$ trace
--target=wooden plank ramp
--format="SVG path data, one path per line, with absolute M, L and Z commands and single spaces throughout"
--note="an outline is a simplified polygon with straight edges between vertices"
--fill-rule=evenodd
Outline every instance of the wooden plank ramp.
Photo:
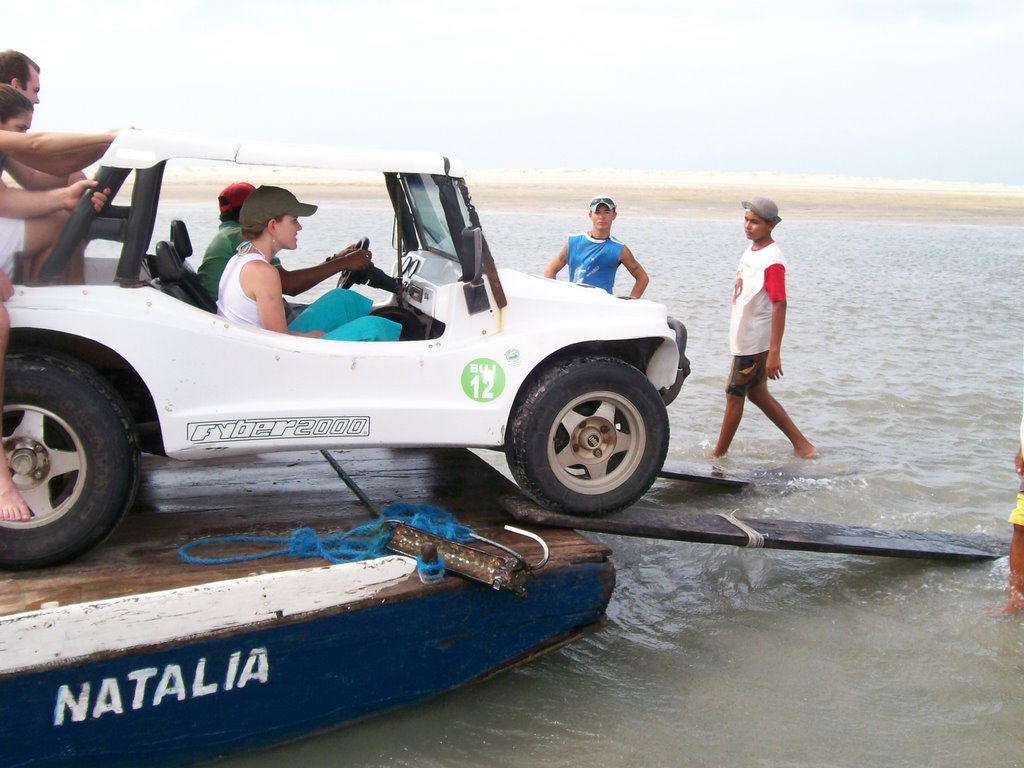
M 798 460 L 799 464 L 791 464 L 772 467 L 750 468 L 726 467 L 710 462 L 674 460 L 670 459 L 665 461 L 658 475 L 664 479 L 691 482 L 725 489 L 740 490 L 751 487 L 785 487 L 805 481 L 830 481 L 849 477 L 856 473 L 852 467 L 832 464 L 809 463 Z
M 979 534 L 879 529 L 828 523 L 745 518 L 728 515 L 697 513 L 634 506 L 603 517 L 580 517 L 551 512 L 517 495 L 501 498 L 501 504 L 520 522 L 629 536 L 737 546 L 890 557 L 961 561 L 992 560 L 1007 554 L 1009 541 Z
M 319 451 L 309 451 L 182 462 L 151 456 L 144 457 L 142 484 L 134 508 L 108 540 L 71 564 L 21 572 L 0 572 L 0 616 L 35 610 L 46 604 L 70 604 L 177 588 L 246 576 L 323 565 L 323 561 L 285 556 L 220 565 L 191 565 L 182 561 L 177 548 L 202 537 L 241 536 L 288 537 L 297 527 L 309 527 L 322 536 L 344 531 L 374 518 Z M 503 495 L 518 493 L 516 487 L 486 463 L 465 449 L 364 449 L 330 452 L 379 510 L 394 502 L 439 506 L 453 513 L 459 521 L 483 536 L 515 549 L 530 562 L 538 562 L 543 552 L 540 544 L 503 530 L 505 524 L 515 522 L 496 502 Z M 605 545 L 594 543 L 572 530 L 543 529 L 541 533 L 550 549 L 551 565 L 604 561 L 611 552 Z M 418 579 L 411 579 L 394 590 L 421 589 Z
M 696 462 L 666 461 L 658 476 L 665 479 L 687 481 L 737 490 L 748 487 L 754 481 L 749 477 L 745 477 L 713 465 L 700 464 Z

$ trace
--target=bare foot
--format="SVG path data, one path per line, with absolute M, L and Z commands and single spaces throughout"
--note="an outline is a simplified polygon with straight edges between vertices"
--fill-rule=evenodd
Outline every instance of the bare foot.
M 1008 602 L 1000 608 L 989 611 L 988 615 L 995 618 L 1010 616 L 1014 615 L 1024 609 L 1024 600 L 1020 597 L 1011 597 Z
M 798 446 L 794 446 L 794 454 L 799 457 L 806 459 L 811 459 L 817 455 L 817 450 L 815 446 L 808 442 L 805 443 Z
M 0 478 L 0 485 L 6 485 L 0 492 L 0 521 L 26 522 L 31 520 L 31 512 L 28 506 L 9 478 L 6 484 Z

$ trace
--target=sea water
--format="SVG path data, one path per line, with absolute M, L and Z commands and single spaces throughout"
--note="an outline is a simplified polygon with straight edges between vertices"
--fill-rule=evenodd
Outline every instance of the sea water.
M 419 705 L 305 741 L 227 760 L 225 766 L 552 766 L 925 766 L 1024 765 L 1024 736 L 1019 725 L 1024 677 L 1024 617 L 995 619 L 986 614 L 1006 599 L 1007 562 L 952 564 L 595 536 L 613 548 L 618 579 L 605 630 L 526 666 Z M 821 454 L 811 462 L 794 459 L 784 436 L 750 405 L 728 456 L 716 463 L 728 470 L 757 473 L 762 484 L 739 493 L 659 480 L 643 503 L 700 512 L 1006 536 L 1017 485 L 1013 467 L 1021 414 L 1024 271 L 1024 214 L 1020 226 L 958 224 L 953 216 L 942 222 L 784 220 L 775 233 L 787 259 L 788 314 L 782 356 L 784 377 L 769 387 Z M 637 216 L 624 207 L 613 229 L 651 274 L 647 298 L 662 302 L 688 327 L 692 374 L 670 409 L 670 459 L 709 464 L 724 405 L 729 304 L 735 267 L 745 244 L 740 217 Z M 483 211 L 483 226 L 499 266 L 539 274 L 570 233 L 587 228 L 583 213 Z M 286 265 L 312 264 L 362 235 L 369 235 L 379 265 L 391 262 L 389 212 L 331 203 L 305 222 L 298 253 L 282 254 Z M 208 206 L 182 204 L 176 213 L 187 217 L 199 251 L 216 225 Z M 620 270 L 616 293 L 629 293 L 630 277 Z

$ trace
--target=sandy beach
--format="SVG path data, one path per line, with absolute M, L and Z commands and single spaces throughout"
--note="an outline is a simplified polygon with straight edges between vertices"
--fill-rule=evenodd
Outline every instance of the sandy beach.
M 822 218 L 856 220 L 954 221 L 963 223 L 1024 224 L 1024 187 L 995 184 L 768 173 L 639 171 L 607 169 L 491 169 L 471 171 L 467 177 L 475 202 L 480 210 L 571 212 L 585 208 L 586 201 L 596 193 L 614 196 L 623 215 L 637 216 L 730 217 L 736 215 L 738 201 L 757 194 L 775 198 L 784 216 L 799 219 Z M 381 182 L 375 174 L 342 173 L 302 169 L 272 169 L 262 168 L 236 169 L 253 183 L 278 184 L 316 200 L 345 200 L 372 207 L 387 205 Z M 213 199 L 225 181 L 219 168 L 169 168 L 164 194 L 183 199 Z

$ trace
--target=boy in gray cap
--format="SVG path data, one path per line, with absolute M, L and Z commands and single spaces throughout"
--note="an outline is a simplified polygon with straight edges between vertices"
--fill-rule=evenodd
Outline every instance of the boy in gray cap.
M 790 439 L 796 456 L 811 458 L 816 454 L 816 449 L 797 428 L 784 409 L 768 391 L 767 380 L 782 378 L 782 369 L 780 352 L 786 316 L 785 259 L 771 236 L 775 226 L 781 221 L 776 204 L 770 199 L 758 197 L 741 203 L 745 210 L 744 229 L 750 244 L 741 258 L 734 283 L 730 329 L 730 345 L 733 358 L 732 368 L 726 390 L 727 401 L 720 434 L 712 456 L 719 457 L 726 454 L 742 418 L 745 401 L 748 397 Z

